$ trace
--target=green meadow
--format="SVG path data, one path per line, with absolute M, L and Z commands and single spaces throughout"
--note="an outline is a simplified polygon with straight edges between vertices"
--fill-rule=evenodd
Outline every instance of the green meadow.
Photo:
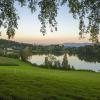
M 7 58 L 3 57 L 0 57 L 0 63 L 7 64 L 12 64 L 12 63 L 16 65 L 17 63 L 17 66 L 13 66 L 1 65 L 0 68 L 0 100 L 100 100 L 100 73 L 93 72 L 79 71 L 66 71 L 50 69 L 39 68 L 26 63 L 20 61 L 16 59 Z

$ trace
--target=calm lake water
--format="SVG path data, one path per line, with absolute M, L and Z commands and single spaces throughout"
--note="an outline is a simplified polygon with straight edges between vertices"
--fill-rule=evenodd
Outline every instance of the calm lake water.
M 100 63 L 95 62 L 97 63 L 92 62 L 88 62 L 80 60 L 77 56 L 71 56 L 67 55 L 68 61 L 68 62 L 72 67 L 73 65 L 75 69 L 81 69 L 88 70 L 92 70 L 98 72 L 100 71 Z M 48 55 L 34 55 L 28 60 L 32 63 L 34 63 L 38 65 L 44 64 L 45 57 Z M 63 59 L 63 55 L 59 56 L 54 56 L 58 59 L 56 60 L 59 60 L 61 63 Z

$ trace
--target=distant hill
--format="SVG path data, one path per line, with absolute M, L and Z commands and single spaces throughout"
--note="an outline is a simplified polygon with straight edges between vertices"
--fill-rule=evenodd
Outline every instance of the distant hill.
M 79 47 L 83 47 L 88 45 L 92 45 L 92 43 L 63 43 L 64 47 L 66 48 Z
M 10 40 L 2 39 L 0 39 L 0 48 L 9 48 L 18 49 L 23 48 L 27 46 L 33 47 L 32 46 L 34 45 L 26 43 L 22 43 Z

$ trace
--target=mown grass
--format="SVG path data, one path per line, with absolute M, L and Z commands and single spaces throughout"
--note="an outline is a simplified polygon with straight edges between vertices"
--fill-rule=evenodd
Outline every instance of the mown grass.
M 77 71 L 64 71 L 49 69 L 44 69 L 35 67 L 25 63 L 18 60 L 10 59 L 11 61 L 15 62 L 20 66 L 0 66 L 0 100 L 100 100 L 100 73 L 91 72 Z
M 9 66 L 14 66 L 12 65 L 17 66 L 18 65 L 15 60 L 10 58 L 4 57 L 0 57 L 0 66 L 6 66 L 4 65 Z

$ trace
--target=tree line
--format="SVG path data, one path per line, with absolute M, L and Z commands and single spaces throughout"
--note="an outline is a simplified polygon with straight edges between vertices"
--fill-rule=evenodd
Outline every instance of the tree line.
M 96 44 L 94 45 L 88 46 L 76 48 L 69 48 L 68 47 L 67 52 L 70 56 L 75 55 L 81 60 L 83 60 L 87 62 L 99 62 L 100 64 L 100 44 Z

